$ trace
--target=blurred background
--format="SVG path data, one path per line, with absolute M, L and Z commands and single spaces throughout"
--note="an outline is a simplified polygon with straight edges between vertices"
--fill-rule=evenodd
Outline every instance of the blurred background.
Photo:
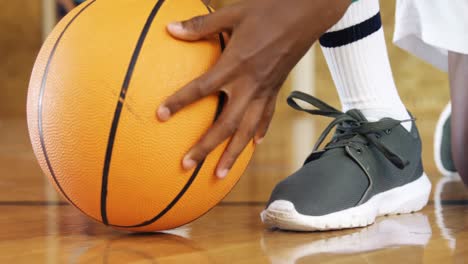
M 0 88 L 2 92 L 0 98 L 0 195 L 1 201 L 18 200 L 19 194 L 24 201 L 43 201 L 47 199 L 59 199 L 50 188 L 34 158 L 27 133 L 25 105 L 29 78 L 35 58 L 44 38 L 57 20 L 57 8 L 55 0 L 17 0 L 3 2 L 0 11 Z M 291 90 L 301 90 L 311 93 L 330 104 L 339 107 L 338 98 L 324 59 L 318 46 L 314 46 L 298 65 L 288 79 L 283 88 L 278 102 L 276 115 L 263 145 L 259 146 L 246 173 L 237 186 L 224 201 L 262 203 L 267 200 L 272 189 L 279 180 L 287 176 L 300 166 L 311 150 L 315 140 L 330 120 L 298 113 L 289 108 L 285 101 Z M 390 58 L 395 79 L 403 101 L 416 117 L 424 142 L 423 157 L 427 174 L 434 183 L 440 178 L 433 162 L 433 134 L 438 116 L 449 99 L 448 79 L 446 74 L 437 70 L 394 46 L 391 41 L 393 32 L 395 1 L 381 1 L 381 10 Z M 235 1 L 214 1 L 213 5 L 218 9 Z M 459 200 L 463 192 L 454 192 L 450 198 Z

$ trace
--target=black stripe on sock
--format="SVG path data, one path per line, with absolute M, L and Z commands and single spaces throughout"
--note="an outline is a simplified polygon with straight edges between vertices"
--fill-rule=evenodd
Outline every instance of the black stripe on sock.
M 343 46 L 360 40 L 374 33 L 379 30 L 382 26 L 380 11 L 377 14 L 370 18 L 360 23 L 355 25 L 338 31 L 328 32 L 322 35 L 319 40 L 321 46 L 328 48 L 333 48 Z
M 143 28 L 130 61 L 117 103 L 109 135 L 104 164 L 102 177 L 101 194 L 101 212 L 102 222 L 107 225 L 109 225 L 107 214 L 107 194 L 108 178 L 114 144 L 120 117 L 122 109 L 133 73 L 135 67 L 144 42 L 154 19 L 157 13 L 164 2 L 164 0 L 158 0 L 151 12 Z

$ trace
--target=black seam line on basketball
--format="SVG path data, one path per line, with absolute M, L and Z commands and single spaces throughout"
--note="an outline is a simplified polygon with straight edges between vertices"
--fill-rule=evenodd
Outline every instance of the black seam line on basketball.
M 129 64 L 119 96 L 113 118 L 108 140 L 105 157 L 103 171 L 101 187 L 101 215 L 102 221 L 105 225 L 109 225 L 107 214 L 107 192 L 108 178 L 114 143 L 119 121 L 123 106 L 132 76 L 140 53 L 147 35 L 156 16 L 160 8 L 164 2 L 164 0 L 158 0 L 150 13 L 140 34 Z
M 124 228 L 134 228 L 146 226 L 151 224 L 157 221 L 169 211 L 182 197 L 189 188 L 196 178 L 202 167 L 205 161 L 206 160 L 202 160 L 198 165 L 187 182 L 175 198 L 157 215 L 151 219 L 139 224 L 130 226 L 114 225 L 109 226 Z M 225 103 L 226 99 L 224 93 L 220 93 L 218 97 L 218 102 L 217 107 L 214 118 L 214 121 L 216 121 L 221 113 Z M 221 51 L 223 51 L 225 47 L 225 43 L 222 34 L 220 34 L 220 43 Z M 211 9 L 207 6 L 208 11 L 211 13 Z
M 41 86 L 40 91 L 38 103 L 38 129 L 40 141 L 41 148 L 49 171 L 56 185 L 64 197 L 73 205 L 84 214 L 97 221 L 99 220 L 89 215 L 76 205 L 66 193 L 63 189 L 58 180 L 53 169 L 46 149 L 44 137 L 43 126 L 42 122 L 43 122 L 42 116 L 43 108 L 43 99 L 45 92 L 45 88 L 49 71 L 50 65 L 57 49 L 59 43 L 63 37 L 65 33 L 72 23 L 89 7 L 97 0 L 92 0 L 77 13 L 68 23 L 60 34 L 55 43 L 48 58 L 47 62 L 41 82 Z
M 344 29 L 337 31 L 332 32 L 328 32 L 322 35 L 319 40 L 321 46 L 328 48 L 333 48 L 342 46 L 347 45 L 360 40 L 378 31 L 382 26 L 380 11 L 377 14 L 370 18 L 360 23 Z

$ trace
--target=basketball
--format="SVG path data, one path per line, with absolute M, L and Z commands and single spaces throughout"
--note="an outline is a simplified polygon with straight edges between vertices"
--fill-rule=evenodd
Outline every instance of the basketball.
M 188 223 L 200 217 L 222 200 L 236 184 L 248 164 L 254 149 L 253 143 L 248 145 L 226 178 L 222 180 L 215 177 L 216 166 L 229 140 L 220 145 L 201 163 L 191 172 L 182 169 L 182 158 L 210 127 L 223 107 L 224 101 L 221 95 L 209 96 L 183 109 L 167 122 L 162 123 L 156 119 L 156 109 L 166 98 L 213 66 L 222 52 L 223 40 L 219 38 L 193 42 L 186 42 L 174 39 L 166 31 L 166 24 L 211 12 L 200 0 L 88 0 L 73 10 L 60 21 L 44 43 L 36 60 L 30 81 L 27 105 L 27 114 L 29 133 L 34 152 L 42 169 L 57 190 L 66 200 L 92 219 L 118 229 L 141 232 L 171 229 Z

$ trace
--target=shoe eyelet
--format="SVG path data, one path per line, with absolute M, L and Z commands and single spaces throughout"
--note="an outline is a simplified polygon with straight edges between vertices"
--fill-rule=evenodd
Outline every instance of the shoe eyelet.
M 387 129 L 386 131 L 385 129 L 385 133 L 388 135 L 392 133 L 392 130 L 391 129 Z
M 359 154 L 363 153 L 362 152 L 362 149 L 358 149 L 355 151 Z
M 380 134 L 376 134 L 375 136 L 378 140 L 379 138 L 380 140 L 381 136 Z

